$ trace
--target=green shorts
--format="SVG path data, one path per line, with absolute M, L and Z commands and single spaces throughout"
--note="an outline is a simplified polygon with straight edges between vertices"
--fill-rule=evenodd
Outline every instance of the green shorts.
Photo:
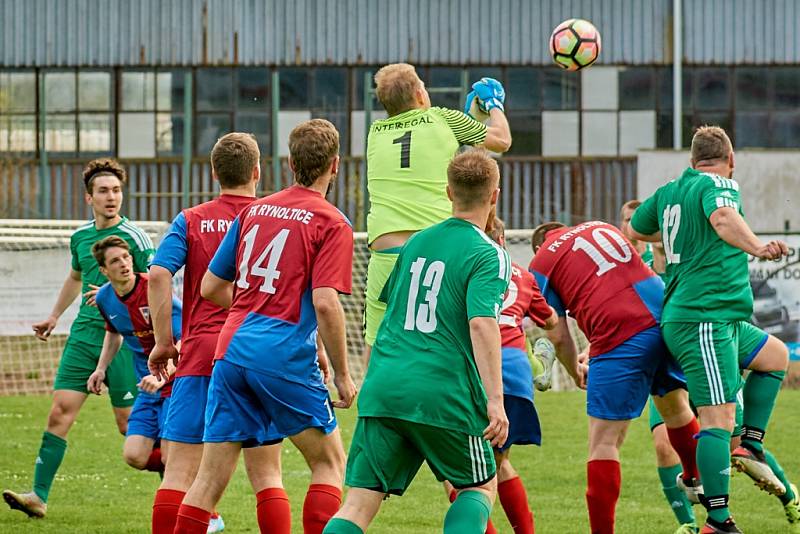
M 386 310 L 386 304 L 379 300 L 382 291 L 393 269 L 399 255 L 400 247 L 379 251 L 371 251 L 367 272 L 366 291 L 364 315 L 364 332 L 365 342 L 370 346 L 374 345 L 378 329 Z
M 63 351 L 55 379 L 54 390 L 72 390 L 87 393 L 87 381 L 95 369 L 100 356 L 101 346 L 86 343 L 70 336 L 67 341 Z M 138 392 L 137 385 L 138 381 L 135 372 L 132 353 L 124 344 L 107 369 L 105 382 L 108 387 L 111 404 L 115 407 L 129 407 L 133 405 Z
M 686 378 L 690 399 L 695 406 L 708 406 L 736 402 L 736 393 L 740 390 L 742 383 L 740 369 L 748 366 L 765 342 L 768 336 L 764 331 L 745 321 L 730 322 L 684 323 L 662 323 L 662 330 L 665 343 L 682 368 Z
M 495 476 L 496 467 L 491 446 L 483 437 L 437 427 L 393 418 L 373 417 L 358 417 L 348 457 L 345 483 L 349 486 L 402 496 L 425 460 L 438 481 L 448 480 L 457 489 L 481 486 Z

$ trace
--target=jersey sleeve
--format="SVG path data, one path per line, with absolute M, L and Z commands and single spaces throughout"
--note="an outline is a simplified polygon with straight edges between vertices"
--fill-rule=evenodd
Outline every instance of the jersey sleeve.
M 488 129 L 486 125 L 476 120 L 460 111 L 443 108 L 432 108 L 444 119 L 450 128 L 458 142 L 463 145 L 477 145 L 483 143 L 486 138 Z
M 704 213 L 706 218 L 710 218 L 711 214 L 719 208 L 728 207 L 740 212 L 741 201 L 738 183 L 731 179 L 707 177 L 703 182 L 702 189 L 702 204 Z
M 151 239 L 147 233 L 140 230 L 139 233 L 142 243 L 131 251 L 133 259 L 133 263 L 134 271 L 140 273 L 146 273 L 153 258 L 155 253 L 155 248 Z
M 466 304 L 468 320 L 478 317 L 498 317 L 509 284 L 511 269 L 511 262 L 507 252 L 502 249 L 493 247 L 482 254 L 473 272 L 467 281 Z
M 171 318 L 172 326 L 173 338 L 180 341 L 182 333 L 182 304 L 180 300 L 174 294 L 172 297 L 172 314 Z
M 566 317 L 566 310 L 562 302 L 560 297 L 552 286 L 547 275 L 540 271 L 537 264 L 536 258 L 535 256 L 530 268 L 530 272 L 534 275 L 535 281 L 539 288 L 542 296 L 548 305 L 554 309 L 559 317 Z
M 526 315 L 532 319 L 537 325 L 541 327 L 545 325 L 547 320 L 551 315 L 551 308 L 542 294 L 534 277 L 531 277 L 531 282 L 533 286 L 533 292 L 529 307 L 526 311 Z
M 160 243 L 151 264 L 162 267 L 170 271 L 173 275 L 185 264 L 188 250 L 187 241 L 187 223 L 183 211 L 174 218 L 169 230 Z
M 240 224 L 239 216 L 232 223 L 217 250 L 209 265 L 208 269 L 211 273 L 220 278 L 231 282 L 234 281 L 236 273 L 236 256 L 239 242 Z
M 72 270 L 80 272 L 81 268 L 78 255 L 75 234 L 73 234 L 70 241 L 71 266 Z
M 327 287 L 335 289 L 340 293 L 350 294 L 352 290 L 352 264 L 354 244 L 353 229 L 345 222 L 338 222 L 327 231 L 318 253 L 314 261 L 311 275 L 312 289 Z
M 648 198 L 635 210 L 630 223 L 633 230 L 642 235 L 651 235 L 656 233 L 660 230 L 658 217 L 657 200 L 655 193 Z

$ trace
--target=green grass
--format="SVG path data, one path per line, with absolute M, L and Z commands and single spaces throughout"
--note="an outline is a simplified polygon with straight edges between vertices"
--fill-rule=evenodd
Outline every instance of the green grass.
M 158 477 L 151 473 L 138 472 L 126 466 L 121 459 L 122 438 L 117 434 L 107 399 L 91 397 L 69 437 L 69 449 L 50 496 L 50 509 L 46 520 L 30 520 L 18 512 L 0 510 L 0 532 L 51 533 L 147 533 L 153 494 L 158 485 Z M 544 447 L 520 447 L 512 452 L 512 461 L 524 480 L 536 520 L 537 534 L 588 532 L 584 495 L 587 437 L 583 393 L 545 393 L 537 397 L 544 433 Z M 617 533 L 671 533 L 677 527 L 660 491 L 646 418 L 641 418 L 632 424 L 623 453 L 623 490 L 617 509 Z M 30 488 L 34 460 L 49 407 L 49 398 L 41 396 L 0 398 L 0 486 L 24 491 Z M 447 504 L 443 491 L 425 467 L 404 497 L 387 500 L 369 532 L 380 533 L 419 533 L 440 531 Z M 749 533 L 775 533 L 788 532 L 779 502 L 754 488 L 747 478 L 737 474 L 732 481 L 732 509 L 742 529 Z M 794 407 L 800 400 L 800 391 L 782 392 L 767 441 L 791 477 L 800 473 L 794 430 L 800 426 L 800 415 Z M 242 468 L 238 470 L 219 507 L 227 523 L 228 533 L 258 532 L 255 520 L 255 502 Z M 301 503 L 310 475 L 298 451 L 288 444 L 284 448 L 284 479 L 292 503 L 294 532 L 301 532 Z M 354 412 L 338 412 L 345 439 L 348 444 L 354 423 Z M 500 533 L 511 532 L 498 503 L 492 516 Z

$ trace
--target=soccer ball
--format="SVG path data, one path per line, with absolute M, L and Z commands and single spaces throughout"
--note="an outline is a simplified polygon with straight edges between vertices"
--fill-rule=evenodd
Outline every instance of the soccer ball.
M 569 19 L 558 25 L 552 33 L 549 42 L 550 53 L 554 61 L 561 67 L 570 71 L 576 71 L 589 66 L 595 62 L 599 55 L 601 48 L 601 36 L 597 29 L 590 22 L 580 19 Z

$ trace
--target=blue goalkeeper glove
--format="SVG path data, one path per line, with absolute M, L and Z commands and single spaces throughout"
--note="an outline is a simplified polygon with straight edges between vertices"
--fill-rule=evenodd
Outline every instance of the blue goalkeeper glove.
M 482 111 L 489 113 L 493 108 L 497 108 L 504 112 L 505 90 L 500 82 L 493 78 L 485 77 L 473 84 L 472 88 L 478 99 L 479 105 Z
M 472 115 L 471 111 L 471 107 L 473 102 L 477 96 L 476 91 L 472 90 L 467 94 L 464 106 L 464 114 L 471 116 L 473 118 L 477 118 Z

